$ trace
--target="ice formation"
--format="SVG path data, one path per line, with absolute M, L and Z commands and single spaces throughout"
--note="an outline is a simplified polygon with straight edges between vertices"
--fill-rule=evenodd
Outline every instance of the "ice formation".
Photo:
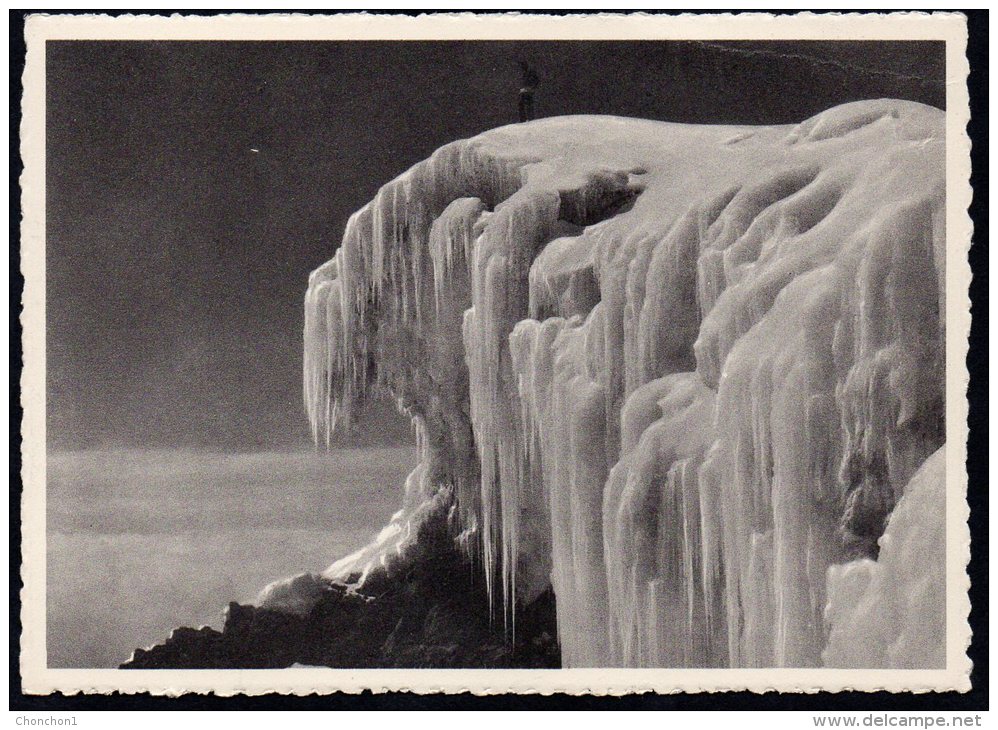
M 938 640 L 946 631 L 945 603 L 945 449 L 941 448 L 924 463 L 908 485 L 880 540 L 881 549 L 878 561 L 865 559 L 829 568 L 827 617 L 833 629 L 824 656 L 826 665 L 838 667 L 864 667 L 874 663 L 878 666 L 902 669 L 926 667 L 943 668 L 946 664 L 944 645 Z
M 879 99 L 834 108 L 793 127 L 696 126 L 610 117 L 560 117 L 502 128 L 446 146 L 390 183 L 351 219 L 335 257 L 312 274 L 306 299 L 304 389 L 313 434 L 320 445 L 366 393 L 389 393 L 414 420 L 422 460 L 406 484 L 405 504 L 375 543 L 331 567 L 327 578 L 359 574 L 404 548 L 433 500 L 452 499 L 455 534 L 479 560 L 498 611 L 515 632 L 515 609 L 552 584 L 557 597 L 559 639 L 565 666 L 819 666 L 826 646 L 857 613 L 875 622 L 862 591 L 906 591 L 920 576 L 901 570 L 907 551 L 925 549 L 909 540 L 882 538 L 882 567 L 872 567 L 888 517 L 921 464 L 943 444 L 944 113 L 915 103 Z M 894 617 L 919 616 L 941 597 L 926 588 L 916 609 L 894 602 Z M 932 469 L 911 482 L 916 493 L 941 489 L 942 474 Z M 834 663 L 863 663 L 832 645 L 825 657 Z M 911 533 L 910 509 L 888 529 Z M 828 604 L 829 585 L 851 597 Z

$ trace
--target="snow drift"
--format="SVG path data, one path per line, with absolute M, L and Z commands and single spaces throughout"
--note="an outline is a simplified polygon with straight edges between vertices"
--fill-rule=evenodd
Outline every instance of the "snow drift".
M 941 540 L 897 539 L 878 545 L 890 517 L 891 529 L 918 536 L 918 519 L 941 521 L 943 471 L 918 468 L 943 445 L 944 116 L 939 110 L 910 102 L 878 100 L 836 107 L 793 127 L 695 126 L 610 117 L 561 117 L 506 127 L 445 146 L 381 189 L 375 199 L 352 217 L 335 257 L 312 274 L 306 296 L 304 390 L 312 432 L 321 445 L 367 393 L 388 393 L 413 418 L 422 461 L 407 480 L 405 503 L 374 544 L 332 566 L 326 577 L 343 580 L 385 562 L 411 542 L 423 517 L 451 499 L 453 534 L 480 563 L 496 607 L 515 633 L 516 609 L 552 585 L 557 598 L 558 628 L 564 666 L 818 666 L 825 659 L 837 665 L 932 664 L 942 650 L 913 655 L 896 642 L 944 642 L 934 627 L 942 609 Z M 912 485 L 918 509 L 890 515 Z M 869 603 L 879 597 L 892 608 L 879 614 Z M 877 642 L 835 648 L 874 634 Z M 917 586 L 919 599 L 901 599 Z

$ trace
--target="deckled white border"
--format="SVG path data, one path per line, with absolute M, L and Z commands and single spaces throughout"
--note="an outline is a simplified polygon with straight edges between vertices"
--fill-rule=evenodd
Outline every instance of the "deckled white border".
M 966 460 L 969 308 L 971 222 L 967 212 L 971 200 L 968 125 L 969 111 L 966 19 L 961 15 L 920 13 L 771 16 L 763 13 L 665 16 L 634 13 L 581 16 L 549 16 L 452 14 L 414 17 L 357 14 L 333 16 L 274 15 L 182 16 L 32 16 L 27 20 L 21 153 L 26 167 L 22 179 L 22 272 L 25 278 L 23 324 L 24 367 L 21 380 L 23 408 L 22 593 L 21 669 L 24 692 L 184 694 L 297 694 L 374 691 L 446 692 L 616 695 L 648 691 L 664 693 L 736 690 L 802 692 L 882 689 L 892 691 L 970 690 L 968 574 L 969 549 Z M 45 437 L 45 96 L 45 40 L 435 40 L 458 39 L 507 40 L 946 40 L 947 166 L 946 373 L 947 481 L 947 666 L 945 670 L 739 669 L 387 670 L 294 669 L 272 670 L 162 670 L 52 669 L 46 668 Z

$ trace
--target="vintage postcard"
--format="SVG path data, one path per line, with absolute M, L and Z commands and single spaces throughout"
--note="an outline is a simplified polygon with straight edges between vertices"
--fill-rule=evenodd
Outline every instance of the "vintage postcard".
M 259 694 L 382 691 L 606 694 L 722 691 L 969 690 L 967 444 L 970 217 L 966 20 L 960 13 L 754 15 L 426 15 L 30 16 L 23 102 L 23 535 L 21 668 L 25 693 Z

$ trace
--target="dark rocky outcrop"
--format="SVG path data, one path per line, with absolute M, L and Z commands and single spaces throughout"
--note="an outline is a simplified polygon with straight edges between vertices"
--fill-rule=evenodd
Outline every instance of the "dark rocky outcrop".
M 139 649 L 121 668 L 283 668 L 295 663 L 344 668 L 401 667 L 436 668 L 555 668 L 561 665 L 557 640 L 554 597 L 550 589 L 517 613 L 515 639 L 506 631 L 501 616 L 491 610 L 479 568 L 456 548 L 444 512 L 424 523 L 415 547 L 388 568 L 375 571 L 356 591 L 335 583 L 328 583 L 321 598 L 306 615 L 301 616 L 235 603 L 228 605 L 223 630 L 179 628 L 163 643 L 148 649 Z

